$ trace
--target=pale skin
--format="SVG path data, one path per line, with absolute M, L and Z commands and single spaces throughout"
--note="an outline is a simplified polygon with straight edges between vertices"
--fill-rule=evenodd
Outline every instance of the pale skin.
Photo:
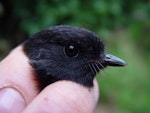
M 97 103 L 99 95 L 98 85 L 96 80 L 94 80 L 94 86 L 90 88 L 85 87 L 79 84 L 69 81 L 61 81 L 53 83 L 48 86 L 43 90 L 40 92 L 38 91 L 37 84 L 34 79 L 34 75 L 32 67 L 28 64 L 29 60 L 22 50 L 22 46 L 21 45 L 10 52 L 10 54 L 0 62 L 0 113 L 93 113 Z

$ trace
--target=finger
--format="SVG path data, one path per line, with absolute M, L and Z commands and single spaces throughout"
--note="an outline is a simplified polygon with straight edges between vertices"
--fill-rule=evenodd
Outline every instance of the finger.
M 23 47 L 19 46 L 10 53 L 5 59 L 0 62 L 0 113 L 18 113 L 26 107 L 38 93 L 38 92 L 36 89 L 35 82 L 34 84 L 33 78 L 33 74 L 30 66 L 28 62 L 28 59 L 23 52 L 22 48 Z
M 66 81 L 60 81 L 50 85 L 43 90 L 32 102 L 25 110 L 23 113 L 92 113 L 96 105 L 98 98 L 98 86 L 96 81 L 94 81 L 94 87 L 90 88 L 84 87 L 78 84 L 72 82 Z

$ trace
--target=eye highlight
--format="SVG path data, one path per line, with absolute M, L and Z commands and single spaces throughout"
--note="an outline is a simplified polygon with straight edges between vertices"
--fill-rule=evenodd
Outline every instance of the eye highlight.
M 70 57 L 74 57 L 78 55 L 79 51 L 77 46 L 74 44 L 67 44 L 69 45 L 65 46 L 64 51 L 66 55 Z

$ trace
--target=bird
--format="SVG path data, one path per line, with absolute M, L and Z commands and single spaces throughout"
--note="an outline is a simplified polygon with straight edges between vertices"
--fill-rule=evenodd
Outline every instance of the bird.
M 126 62 L 123 60 L 117 57 L 112 55 L 105 52 L 105 48 L 102 40 L 93 32 L 87 29 L 79 27 L 67 25 L 56 25 L 58 26 L 53 26 L 45 29 L 39 32 L 34 34 L 29 38 L 25 41 L 23 43 L 23 50 L 25 54 L 29 59 L 29 63 L 33 68 L 33 70 L 35 74 L 35 78 L 38 80 L 39 86 L 38 86 L 40 90 L 44 89 L 46 86 L 55 82 L 62 80 L 68 80 L 82 85 L 86 87 L 92 87 L 93 85 L 93 80 L 97 73 L 98 73 L 106 67 L 109 66 L 125 66 Z

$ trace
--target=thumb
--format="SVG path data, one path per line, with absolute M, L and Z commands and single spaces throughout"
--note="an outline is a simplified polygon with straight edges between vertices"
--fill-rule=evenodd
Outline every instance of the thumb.
M 29 64 L 28 62 L 28 58 L 25 55 L 22 49 L 22 46 L 18 46 L 20 47 L 15 48 L 7 57 L 0 62 L 0 113 L 20 113 L 21 109 L 23 110 L 26 106 L 27 105 L 36 97 L 39 92 L 36 87 L 36 86 L 35 82 L 33 78 L 34 76 L 31 70 L 32 70 L 32 68 Z
M 15 89 L 11 88 L 3 88 L 5 89 L 1 89 L 0 92 L 0 113 L 20 113 L 25 107 L 26 106 L 25 103 L 24 99 L 22 97 Z

